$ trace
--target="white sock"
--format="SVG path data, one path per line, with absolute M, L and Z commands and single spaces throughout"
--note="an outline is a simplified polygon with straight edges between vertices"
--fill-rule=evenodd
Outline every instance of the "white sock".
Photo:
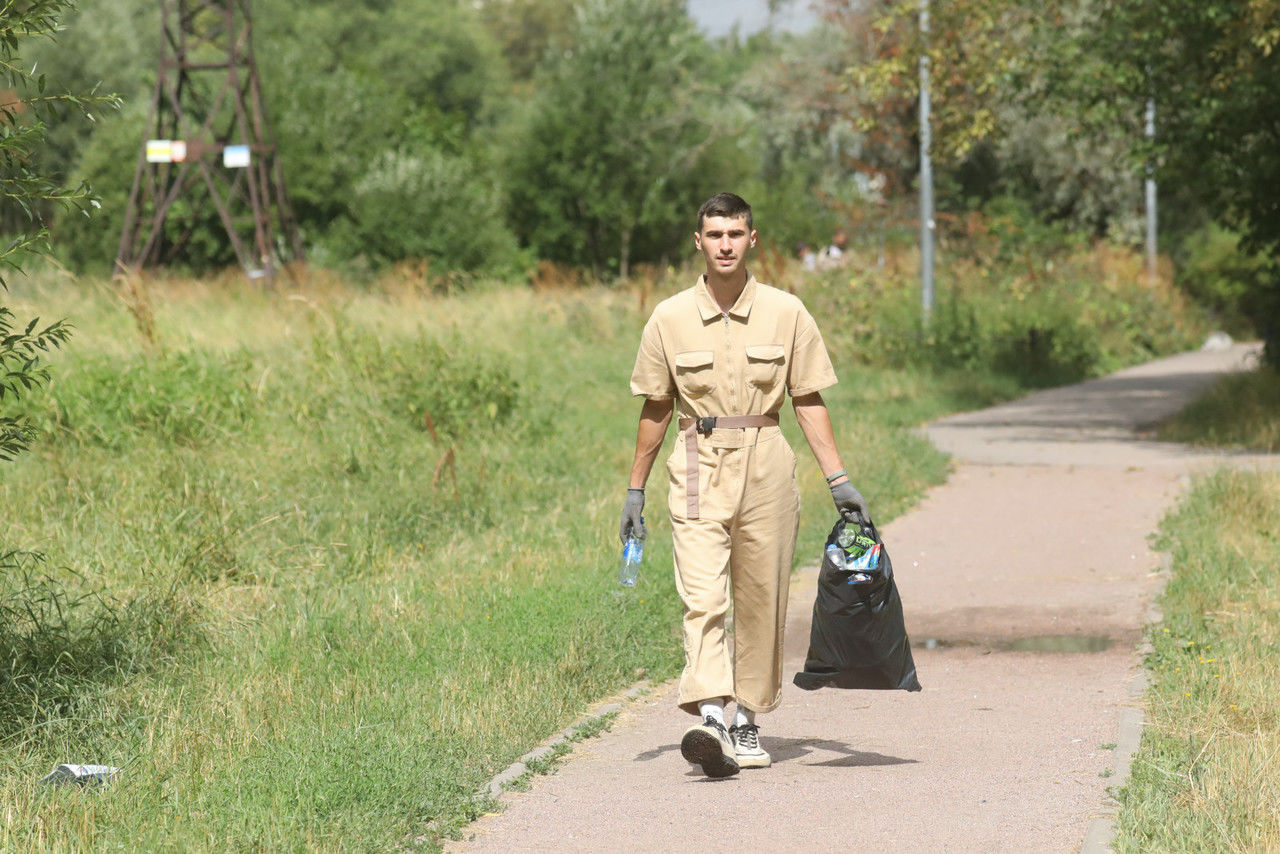
M 755 711 L 748 709 L 739 704 L 736 710 L 733 721 L 733 726 L 737 727 L 741 726 L 754 724 L 756 715 Z
M 723 725 L 725 724 L 724 711 L 724 701 L 720 699 L 702 701 L 699 705 L 699 710 L 701 715 L 704 719 L 709 716 Z

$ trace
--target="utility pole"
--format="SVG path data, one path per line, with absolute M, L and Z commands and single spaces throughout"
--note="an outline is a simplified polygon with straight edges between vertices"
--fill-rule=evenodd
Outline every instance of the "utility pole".
M 203 210 L 193 210 L 186 221 L 176 221 L 174 204 L 201 184 L 208 195 L 195 197 L 201 206 L 211 204 L 246 275 L 271 280 L 281 261 L 303 258 L 303 250 L 286 192 L 279 160 L 267 126 L 252 43 L 250 0 L 159 0 L 162 29 L 161 50 L 145 145 L 140 152 L 116 260 L 117 275 L 172 261 L 191 238 Z
M 1145 196 L 1146 218 L 1146 256 L 1148 277 L 1152 283 L 1156 282 L 1158 253 L 1157 236 L 1157 186 L 1154 176 L 1154 162 L 1150 155 L 1146 165 Z M 1145 113 L 1145 135 L 1149 145 L 1155 142 L 1155 98 L 1148 98 Z
M 930 90 L 930 59 L 928 53 L 929 15 L 929 0 L 920 0 L 919 22 L 922 46 L 919 62 L 920 94 L 919 101 L 920 145 L 920 214 L 921 294 L 924 324 L 928 324 L 934 307 L 935 299 L 934 270 L 934 239 L 935 223 L 933 173 L 931 158 Z

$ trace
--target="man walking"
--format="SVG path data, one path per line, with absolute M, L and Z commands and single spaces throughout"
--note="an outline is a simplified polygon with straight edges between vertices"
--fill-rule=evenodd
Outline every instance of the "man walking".
M 786 605 L 799 516 L 794 454 L 779 429 L 779 411 L 788 393 L 803 433 L 829 485 L 838 511 L 869 516 L 864 499 L 848 480 L 835 443 L 829 415 L 820 392 L 837 381 L 817 326 L 797 297 L 756 281 L 745 266 L 748 254 L 758 241 L 749 204 L 732 193 L 715 195 L 700 207 L 695 242 L 707 269 L 694 286 L 658 304 L 645 327 L 630 384 L 633 395 L 644 397 L 620 534 L 643 536 L 644 488 L 674 412 L 678 412 L 679 439 L 667 463 L 677 589 L 682 600 L 685 667 L 679 682 L 678 705 L 702 721 L 684 732 L 681 754 L 711 777 L 731 776 L 743 768 L 768 767 L 771 759 L 760 743 L 756 715 L 774 710 L 780 702 Z M 724 627 L 731 596 L 734 608 L 734 642 L 731 654 Z M 731 723 L 724 715 L 728 701 L 736 702 Z

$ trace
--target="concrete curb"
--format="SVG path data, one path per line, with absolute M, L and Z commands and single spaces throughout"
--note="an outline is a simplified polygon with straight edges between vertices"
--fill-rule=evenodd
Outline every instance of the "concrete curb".
M 1136 647 L 1141 659 L 1140 668 L 1130 682 L 1129 691 L 1131 705 L 1122 711 L 1115 750 L 1114 779 L 1113 789 L 1117 793 L 1127 784 L 1131 771 L 1133 758 L 1139 748 L 1145 720 L 1145 698 L 1149 680 L 1145 668 L 1145 661 L 1155 650 L 1146 637 Z M 1105 806 L 1103 815 L 1092 821 L 1081 848 L 1081 854 L 1106 854 L 1111 851 L 1115 833 L 1115 821 L 1119 806 L 1118 800 L 1111 796 Z M 1172 557 L 1167 552 L 1162 556 L 1160 572 L 1162 580 L 1146 615 L 1146 625 L 1153 626 L 1162 620 L 1163 614 L 1156 603 L 1169 580 L 1172 569 Z
M 501 801 L 512 783 L 531 772 L 530 764 L 551 757 L 560 746 L 576 740 L 582 730 L 621 710 L 625 703 L 630 703 L 652 692 L 655 688 L 647 680 L 643 680 L 620 694 L 614 696 L 564 729 L 521 757 L 489 781 L 478 793 L 481 797 Z

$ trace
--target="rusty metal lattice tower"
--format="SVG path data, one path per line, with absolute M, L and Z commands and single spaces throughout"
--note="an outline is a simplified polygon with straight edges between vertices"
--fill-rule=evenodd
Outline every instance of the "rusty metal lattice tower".
M 266 121 L 253 49 L 250 0 L 160 0 L 162 43 L 145 147 L 140 153 L 116 260 L 117 273 L 126 273 L 171 261 L 191 238 L 196 223 L 177 221 L 175 204 L 202 184 L 242 267 L 250 277 L 272 277 L 282 261 L 302 258 L 302 247 L 286 192 L 281 167 Z

